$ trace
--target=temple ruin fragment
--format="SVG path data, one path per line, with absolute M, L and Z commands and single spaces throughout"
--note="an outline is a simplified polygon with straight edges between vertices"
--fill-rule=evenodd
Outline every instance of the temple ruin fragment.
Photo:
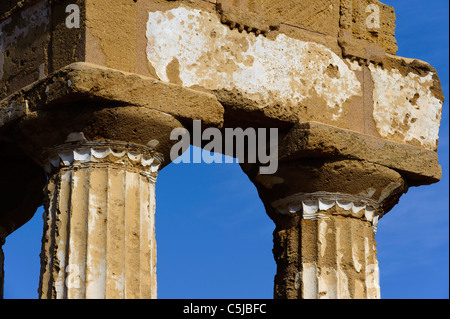
M 279 128 L 279 167 L 275 174 L 259 174 L 258 163 L 242 163 L 241 167 L 255 185 L 268 215 L 275 223 L 273 252 L 277 267 L 274 282 L 274 298 L 301 299 L 332 298 L 381 298 L 375 236 L 378 220 L 392 209 L 409 187 L 436 183 L 442 177 L 437 155 L 438 135 L 444 98 L 436 70 L 426 62 L 397 56 L 394 9 L 376 0 L 76 0 L 9 0 L 0 2 L 0 210 L 0 247 L 8 236 L 27 222 L 41 205 L 45 206 L 39 297 L 44 299 L 133 298 L 156 298 L 155 190 L 158 173 L 170 163 L 171 131 L 176 128 L 192 129 L 193 120 L 200 120 L 203 128 Z M 0 266 L 0 290 L 3 282 L 3 270 Z M 5 259 L 0 249 L 0 264 Z

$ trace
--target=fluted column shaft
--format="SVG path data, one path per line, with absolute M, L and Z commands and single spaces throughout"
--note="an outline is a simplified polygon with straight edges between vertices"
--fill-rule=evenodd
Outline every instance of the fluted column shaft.
M 278 170 L 274 175 L 258 175 L 257 166 L 241 165 L 249 177 L 255 184 L 269 216 L 275 223 L 273 252 L 277 265 L 274 287 L 274 298 L 283 299 L 380 299 L 379 271 L 375 235 L 379 220 L 395 206 L 401 195 L 407 191 L 408 186 L 400 173 L 387 167 L 370 162 L 348 159 L 316 158 L 312 157 L 280 162 Z
M 156 271 L 155 212 L 155 187 L 156 177 L 162 158 L 147 148 L 129 144 L 102 142 L 91 142 L 82 144 L 66 145 L 54 150 L 50 155 L 47 167 L 49 178 L 47 185 L 41 258 L 40 298 L 67 298 L 71 299 L 110 298 L 156 298 Z
M 341 194 L 318 194 L 306 194 L 300 202 L 287 206 L 285 221 L 278 224 L 274 232 L 274 254 L 277 265 L 277 271 L 274 290 L 275 298 L 304 299 L 380 299 L 380 292 L 375 234 L 378 218 L 376 204 L 350 196 L 342 196 Z M 340 195 L 342 200 L 336 200 L 336 195 Z

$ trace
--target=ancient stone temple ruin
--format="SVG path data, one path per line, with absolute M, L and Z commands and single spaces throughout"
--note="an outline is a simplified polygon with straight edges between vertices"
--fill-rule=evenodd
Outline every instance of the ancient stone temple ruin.
M 0 245 L 13 232 L 27 222 L 41 205 L 45 206 L 39 298 L 157 298 L 155 223 L 155 190 L 158 173 L 171 162 L 170 151 L 176 142 L 169 137 L 175 128 L 192 129 L 194 119 L 201 121 L 202 128 L 278 128 L 278 170 L 272 174 L 261 174 L 258 163 L 242 162 L 241 167 L 255 185 L 268 215 L 275 223 L 273 251 L 277 266 L 274 283 L 274 298 L 380 298 L 375 232 L 380 218 L 391 210 L 409 187 L 436 183 L 442 177 L 436 154 L 443 96 L 436 70 L 426 62 L 397 56 L 394 8 L 375 0 L 22 0 L 6 0 L 0 4 Z

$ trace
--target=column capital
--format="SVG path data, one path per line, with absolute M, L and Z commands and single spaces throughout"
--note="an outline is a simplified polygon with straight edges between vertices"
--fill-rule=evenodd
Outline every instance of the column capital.
M 336 204 L 356 217 L 372 216 L 382 216 L 391 210 L 398 201 L 402 194 L 408 190 L 408 183 L 399 172 L 388 167 L 366 161 L 347 159 L 313 158 L 299 158 L 280 162 L 278 170 L 274 175 L 259 175 L 251 166 L 241 165 L 257 187 L 260 197 L 266 205 L 267 212 L 271 218 L 275 220 L 302 211 L 302 216 L 319 216 L 323 208 Z
M 312 193 L 298 193 L 279 200 L 272 203 L 272 205 L 280 214 L 293 215 L 300 215 L 302 219 L 307 220 L 330 219 L 330 215 L 336 216 L 337 215 L 361 219 L 371 223 L 375 233 L 376 231 L 379 217 L 381 216 L 380 205 L 377 201 L 371 199 L 364 196 L 340 193 L 319 192 Z M 329 213 L 328 211 L 335 206 L 338 208 Z
M 164 157 L 161 153 L 155 152 L 153 148 L 158 143 L 155 139 L 148 143 L 152 146 L 146 146 L 130 143 L 115 141 L 83 141 L 69 142 L 46 150 L 41 157 L 42 166 L 45 168 L 46 173 L 50 175 L 56 171 L 63 167 L 80 167 L 93 164 L 98 165 L 106 164 L 111 165 L 126 165 L 130 167 L 134 167 L 142 173 L 155 181 L 160 167 L 164 161 Z
M 43 162 L 49 177 L 45 192 L 44 236 L 42 242 L 40 286 L 39 291 L 40 298 L 96 298 L 156 298 L 156 242 L 154 230 L 155 226 L 155 184 L 157 175 L 163 159 L 162 155 L 154 151 L 155 141 L 146 146 L 136 144 L 113 141 L 89 141 L 73 139 L 83 134 L 71 134 L 66 143 L 42 152 Z
M 391 209 L 408 189 L 408 182 L 401 173 L 392 168 L 366 160 L 339 157 L 331 158 L 319 153 L 305 152 L 302 157 L 280 160 L 277 173 L 270 175 L 259 175 L 254 166 L 245 164 L 241 165 L 246 173 L 254 183 L 270 217 L 275 223 L 273 252 L 277 266 L 277 273 L 275 277 L 274 297 L 291 299 L 332 298 L 380 298 L 379 273 L 375 236 L 379 219 Z

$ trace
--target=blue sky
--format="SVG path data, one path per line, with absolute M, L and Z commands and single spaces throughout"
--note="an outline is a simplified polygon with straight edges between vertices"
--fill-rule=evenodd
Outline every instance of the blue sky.
M 158 298 L 273 298 L 273 280 L 276 270 L 272 252 L 272 233 L 275 225 L 268 217 L 254 187 L 237 164 L 171 164 L 160 173 L 157 184 L 157 209 L 156 218 L 158 254 Z M 380 267 L 381 298 L 449 298 L 449 123 L 448 102 L 445 101 L 440 136 L 439 155 L 443 173 L 442 181 L 433 185 L 410 189 L 391 212 L 380 220 L 376 237 Z M 449 97 L 449 62 L 449 2 L 445 0 L 383 0 L 387 4 L 395 7 L 397 15 L 397 39 L 399 47 L 398 55 L 427 61 L 438 70 L 445 96 Z M 5 298 L 37 298 L 40 264 L 39 256 L 41 243 L 43 211 L 41 207 L 32 220 L 7 238 L 4 250 L 6 256 L 5 269 Z

